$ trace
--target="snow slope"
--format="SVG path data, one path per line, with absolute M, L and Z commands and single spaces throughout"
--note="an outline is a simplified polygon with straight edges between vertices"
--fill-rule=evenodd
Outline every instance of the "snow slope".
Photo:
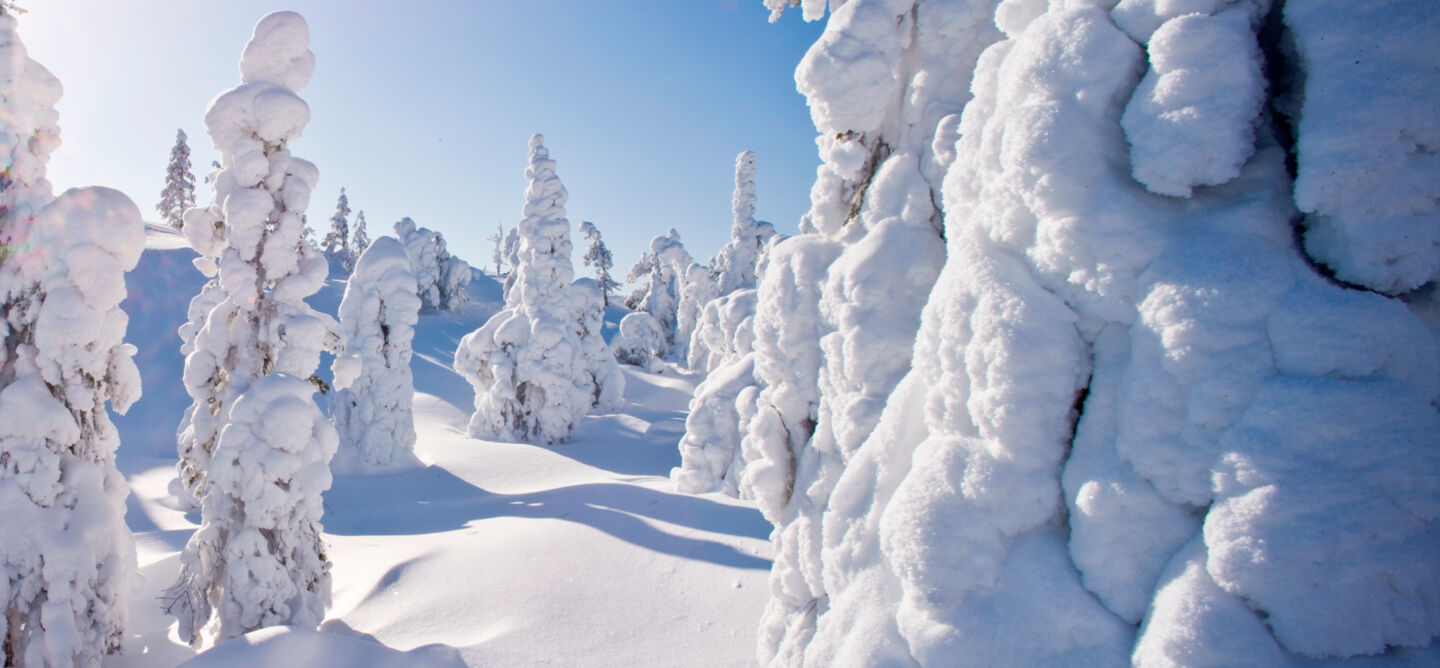
M 501 307 L 501 285 L 479 272 L 470 286 L 471 303 L 456 312 L 422 316 L 414 340 L 416 451 L 426 468 L 394 475 L 338 476 L 325 498 L 324 536 L 333 565 L 334 597 L 321 631 L 269 628 L 221 644 L 192 665 L 314 665 L 317 656 L 334 665 L 740 665 L 750 662 L 756 625 L 764 606 L 770 561 L 769 526 L 752 506 L 718 495 L 695 496 L 670 494 L 666 473 L 680 461 L 676 446 L 695 379 L 668 369 L 656 375 L 626 367 L 626 406 L 617 413 L 585 417 L 569 444 L 551 447 L 485 442 L 464 435 L 472 401 L 470 386 L 449 367 L 457 342 Z M 128 276 L 130 332 L 145 383 L 145 396 L 118 423 L 122 437 L 118 465 L 133 487 L 126 520 L 135 533 L 144 587 L 133 596 L 126 651 L 107 660 L 107 666 L 173 666 L 193 658 L 156 600 L 177 574 L 178 554 L 199 520 L 178 510 L 165 490 L 174 473 L 174 428 L 188 402 L 180 382 L 179 328 L 189 299 L 203 283 L 180 236 L 153 226 L 139 267 Z M 333 314 L 345 284 L 333 278 L 309 303 Z M 623 311 L 607 311 L 607 333 Z

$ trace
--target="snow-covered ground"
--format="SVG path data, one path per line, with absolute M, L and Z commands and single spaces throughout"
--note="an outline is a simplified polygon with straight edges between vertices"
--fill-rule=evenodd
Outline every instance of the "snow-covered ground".
M 626 404 L 619 412 L 585 417 L 569 443 L 550 447 L 481 441 L 464 435 L 474 401 L 470 385 L 450 368 L 457 342 L 500 308 L 500 284 L 479 273 L 470 287 L 471 302 L 458 312 L 421 316 L 414 342 L 416 453 L 427 467 L 398 475 L 338 476 L 325 498 L 324 537 L 333 566 L 333 599 L 320 632 L 268 628 L 224 643 L 197 659 L 195 666 L 244 666 L 325 665 L 744 665 L 753 661 L 755 631 L 768 594 L 770 526 L 750 504 L 716 494 L 696 496 L 672 494 L 666 475 L 680 460 L 677 445 L 696 378 L 668 369 L 657 375 L 626 366 Z M 117 422 L 123 438 L 117 459 L 132 488 L 126 519 L 135 536 L 144 583 L 133 599 L 125 654 L 107 658 L 107 666 L 173 666 L 195 657 L 161 609 L 161 595 L 177 576 L 179 552 L 198 524 L 198 514 L 181 512 L 166 490 L 176 461 L 174 430 L 188 401 L 182 385 L 178 335 L 188 301 L 204 283 L 181 236 L 151 226 L 140 266 L 128 276 L 129 341 L 140 347 L 136 359 L 145 380 L 144 397 Z M 345 285 L 333 279 L 309 302 L 320 311 L 334 313 Z M 607 311 L 607 338 L 624 310 Z

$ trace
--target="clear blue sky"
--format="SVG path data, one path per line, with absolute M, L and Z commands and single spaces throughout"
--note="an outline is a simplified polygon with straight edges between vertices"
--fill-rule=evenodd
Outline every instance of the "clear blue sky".
M 384 233 L 403 215 L 444 234 L 454 251 L 475 265 L 491 263 L 489 241 L 498 221 L 511 228 L 520 218 L 529 135 L 542 132 L 570 196 L 568 211 L 577 248 L 577 275 L 589 275 L 579 264 L 581 220 L 595 221 L 611 245 L 621 277 L 653 237 L 675 226 L 697 260 L 709 258 L 728 238 L 734 156 L 747 148 L 758 154 L 759 217 L 792 234 L 807 207 L 818 159 L 805 99 L 794 91 L 793 69 L 824 27 L 791 13 L 772 26 L 760 0 L 347 0 L 297 0 L 289 3 L 180 0 L 19 0 L 31 13 L 20 18 L 20 33 L 33 58 L 55 73 L 66 89 L 59 106 L 63 145 L 50 162 L 50 177 L 55 186 L 106 185 L 128 193 L 152 221 L 176 128 L 188 132 L 198 180 L 217 156 L 204 132 L 202 117 L 211 97 L 239 83 L 238 57 L 257 20 L 270 11 L 292 9 L 307 17 L 317 66 L 313 80 L 300 94 L 311 106 L 312 121 L 292 150 L 319 165 L 321 178 L 308 213 L 313 227 L 323 233 L 341 186 L 346 186 L 352 208 L 365 210 L 372 236 Z M 210 197 L 203 183 L 196 193 L 202 204 Z

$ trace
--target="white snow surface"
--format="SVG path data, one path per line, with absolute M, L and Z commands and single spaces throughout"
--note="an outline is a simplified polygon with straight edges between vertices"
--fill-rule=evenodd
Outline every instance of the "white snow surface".
M 742 665 L 749 662 L 769 568 L 768 524 L 751 505 L 718 495 L 691 496 L 672 493 L 666 473 L 680 462 L 676 447 L 695 377 L 669 370 L 659 376 L 625 366 L 624 410 L 585 417 L 568 444 L 552 447 L 472 439 L 464 434 L 473 402 L 469 384 L 449 366 L 457 340 L 502 307 L 501 284 L 483 275 L 470 284 L 471 303 L 454 312 L 421 316 L 416 327 L 412 361 L 417 456 L 425 468 L 380 475 L 336 474 L 325 496 L 323 537 L 331 566 L 332 601 L 318 632 L 291 627 L 263 629 L 215 646 L 199 655 L 176 636 L 174 621 L 159 612 L 157 598 L 178 570 L 179 550 L 197 524 L 166 494 L 175 456 L 149 444 L 173 424 L 188 401 L 181 388 L 156 384 L 130 415 L 164 416 L 158 429 L 148 421 L 122 419 L 119 462 L 134 492 L 125 518 L 134 532 L 145 585 L 131 598 L 124 653 L 106 660 L 114 668 L 174 666 L 195 657 L 195 666 L 311 666 L 319 655 L 336 665 L 463 665 Z M 172 249 L 171 234 L 153 229 L 125 305 L 147 315 L 131 324 L 142 370 L 161 378 L 181 373 L 173 332 L 186 318 L 186 304 L 169 286 L 203 279 L 189 264 L 189 249 Z M 334 279 L 312 301 L 334 309 L 346 285 Z

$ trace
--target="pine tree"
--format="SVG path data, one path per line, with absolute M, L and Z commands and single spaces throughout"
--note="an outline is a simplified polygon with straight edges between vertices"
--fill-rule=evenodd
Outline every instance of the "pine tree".
M 327 234 L 322 243 L 322 249 L 327 257 L 340 259 L 343 263 L 349 252 L 349 241 L 350 235 L 348 221 L 348 217 L 351 212 L 345 190 L 342 186 L 337 202 L 336 211 L 330 220 L 332 224 L 331 231 Z
M 495 263 L 497 276 L 501 275 L 502 271 L 502 264 L 504 257 L 504 251 L 505 233 L 503 224 L 497 222 L 497 229 L 495 234 L 486 239 L 494 243 L 494 249 L 492 254 L 492 258 Z
M 183 226 L 182 217 L 185 210 L 195 205 L 195 177 L 191 170 L 190 155 L 186 134 L 181 128 L 177 133 L 176 143 L 171 152 L 169 164 L 167 169 L 166 184 L 161 194 L 161 200 L 156 207 L 163 220 L 178 230 Z
M 350 247 L 344 266 L 347 272 L 353 271 L 355 265 L 371 244 L 366 226 L 364 211 L 360 210 L 356 215 Z
M 201 499 L 201 525 L 181 553 L 179 581 L 169 590 L 166 611 L 178 618 L 180 636 L 195 646 L 207 639 L 224 640 L 265 626 L 288 625 L 314 629 L 323 618 L 330 591 L 329 565 L 321 539 L 321 493 L 330 485 L 329 463 L 337 448 L 338 434 L 313 401 L 320 351 L 338 347 L 337 324 L 303 301 L 324 283 L 329 265 L 312 244 L 302 241 L 303 215 L 290 206 L 308 201 L 319 173 L 314 164 L 294 156 L 290 149 L 309 119 L 305 103 L 295 92 L 307 83 L 315 67 L 304 19 L 292 12 L 276 12 L 260 20 L 241 60 L 242 84 L 217 96 L 206 115 L 207 131 L 221 152 L 223 169 L 212 181 L 213 202 L 186 212 L 185 235 L 201 257 L 196 266 L 217 280 L 195 299 L 215 302 L 188 346 L 184 382 L 193 401 L 179 430 L 180 490 Z
M 603 243 L 600 232 L 593 222 L 585 221 L 581 225 L 582 234 L 591 241 L 583 260 L 584 264 L 588 266 L 593 265 L 596 269 L 596 285 L 602 295 L 602 304 L 608 308 L 608 296 L 616 290 L 621 284 L 613 279 L 610 273 L 610 269 L 613 265 L 613 257 L 611 252 Z

